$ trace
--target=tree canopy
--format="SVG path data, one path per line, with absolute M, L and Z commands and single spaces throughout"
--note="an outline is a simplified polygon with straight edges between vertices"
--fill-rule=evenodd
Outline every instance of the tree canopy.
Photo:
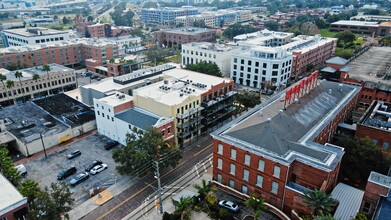
M 155 63 L 156 65 L 161 62 L 165 62 L 166 61 L 166 57 L 169 56 L 170 53 L 168 48 L 163 48 L 156 46 L 149 48 L 144 54 L 146 55 L 149 61 Z
M 126 2 L 120 2 L 115 8 L 114 12 L 110 13 L 110 15 L 112 18 L 116 26 L 132 26 L 134 13 L 132 12 L 134 11 L 126 11 Z M 124 12 L 125 11 L 127 12 Z
M 237 102 L 241 105 L 243 105 L 246 109 L 255 107 L 257 104 L 261 103 L 260 98 L 260 94 L 257 92 L 252 92 L 244 91 L 246 92 L 241 92 L 236 95 L 235 98 L 236 102 Z
M 253 209 L 254 213 L 253 212 L 254 219 L 258 219 L 260 217 L 261 213 L 262 210 L 265 209 L 265 201 L 254 194 L 255 195 L 251 195 L 245 202 L 245 206 Z
M 117 164 L 116 168 L 119 173 L 123 175 L 136 176 L 141 176 L 155 170 L 152 164 L 155 160 L 160 162 L 159 167 L 162 169 L 170 166 L 174 168 L 182 157 L 182 151 L 177 147 L 164 142 L 160 131 L 152 127 L 149 127 L 144 131 L 133 128 L 131 133 L 127 135 L 127 145 L 122 149 L 116 149 L 113 153 L 113 159 Z
M 236 24 L 231 25 L 224 31 L 223 35 L 228 38 L 232 39 L 234 37 L 238 35 L 244 34 L 251 33 L 258 31 L 258 29 L 253 27 L 249 25 L 243 25 L 239 23 L 234 23 Z
M 221 77 L 222 77 L 222 73 L 221 73 L 220 69 L 216 63 L 211 63 L 204 61 L 203 61 L 196 64 L 190 64 L 186 65 L 186 69 L 193 71 L 194 71 L 207 74 L 210 75 Z
M 345 43 L 350 43 L 354 41 L 355 41 L 356 37 L 351 31 L 347 30 L 339 32 L 334 36 L 340 41 L 343 41 Z
M 304 194 L 304 201 L 306 205 L 310 210 L 311 208 L 312 216 L 314 217 L 322 215 L 327 215 L 331 213 L 336 205 L 336 202 L 332 199 L 330 194 L 328 194 L 324 191 L 314 190 L 313 191 L 309 191 Z
M 10 156 L 9 157 L 9 152 L 5 145 L 0 145 L 0 171 L 12 184 L 16 186 L 19 185 L 20 182 L 22 178 L 21 174 L 15 169 L 13 162 Z

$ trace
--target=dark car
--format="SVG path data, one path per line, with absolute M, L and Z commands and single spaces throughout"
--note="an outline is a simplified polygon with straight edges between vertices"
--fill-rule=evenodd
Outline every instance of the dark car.
M 81 155 L 81 152 L 78 150 L 76 150 L 67 155 L 68 160 L 69 159 L 72 159 Z
M 89 176 L 88 172 L 83 172 L 78 174 L 74 177 L 74 178 L 69 181 L 71 182 L 69 182 L 71 186 L 75 186 L 84 181 L 88 179 L 89 177 Z
M 100 78 L 96 75 L 92 75 L 91 74 L 90 79 L 95 79 Z
M 57 179 L 60 180 L 62 180 L 76 173 L 77 171 L 76 167 L 73 166 L 68 168 L 64 170 L 63 170 L 57 175 Z
M 85 171 L 88 172 L 93 168 L 98 165 L 101 165 L 102 163 L 102 161 L 98 160 L 94 160 L 96 161 L 93 161 L 86 166 Z
M 107 150 L 109 150 L 115 147 L 119 144 L 117 141 L 110 141 L 108 142 L 104 145 L 104 148 Z

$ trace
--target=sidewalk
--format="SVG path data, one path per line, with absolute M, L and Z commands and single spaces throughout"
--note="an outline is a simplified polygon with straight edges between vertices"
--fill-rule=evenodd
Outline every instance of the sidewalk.
M 162 195 L 163 212 L 172 213 L 175 211 L 175 208 L 172 201 L 172 197 L 177 194 L 183 190 L 188 190 L 194 192 L 198 192 L 194 187 L 195 184 L 201 184 L 203 178 L 207 181 L 212 180 L 212 167 L 209 167 L 206 171 L 202 169 L 202 173 L 199 173 L 194 169 L 185 174 L 179 179 L 173 182 L 170 187 L 164 187 Z M 124 217 L 122 220 L 145 219 L 162 219 L 163 215 L 158 213 L 158 211 L 155 206 L 155 203 L 157 200 L 153 194 L 149 200 L 145 200 L 143 204 L 131 213 Z M 210 220 L 206 213 L 191 211 L 191 219 L 198 220 Z M 203 164 L 200 164 L 200 168 L 204 166 Z M 183 184 L 184 180 L 187 183 Z

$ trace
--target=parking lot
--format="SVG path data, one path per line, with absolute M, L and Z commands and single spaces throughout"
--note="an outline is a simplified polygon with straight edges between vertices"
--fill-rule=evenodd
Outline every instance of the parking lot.
M 65 148 L 62 148 L 52 153 L 48 154 L 48 158 L 43 157 L 34 161 L 30 161 L 25 163 L 28 172 L 26 178 L 34 180 L 39 182 L 41 187 L 48 186 L 53 182 L 58 182 L 57 177 L 60 171 L 74 165 L 77 169 L 77 173 L 66 178 L 64 181 L 68 182 L 79 173 L 84 171 L 85 167 L 91 162 L 95 160 L 99 160 L 108 165 L 108 168 L 100 173 L 95 175 L 90 174 L 90 178 L 74 187 L 70 187 L 71 191 L 75 200 L 75 207 L 89 198 L 89 191 L 94 187 L 107 187 L 124 178 L 118 174 L 115 169 L 115 164 L 112 158 L 112 150 L 108 151 L 104 149 L 104 144 L 108 142 L 108 138 L 96 133 L 78 141 Z M 81 150 L 81 155 L 73 159 L 68 160 L 66 155 L 75 150 Z

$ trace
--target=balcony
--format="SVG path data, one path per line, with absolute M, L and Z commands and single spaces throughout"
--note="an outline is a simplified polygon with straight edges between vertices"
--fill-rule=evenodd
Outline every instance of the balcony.
M 176 117 L 180 119 L 184 119 L 203 110 L 205 108 L 203 107 L 199 107 L 191 109 L 189 111 L 183 114 L 177 114 L 177 116 Z
M 179 132 L 178 135 L 179 138 L 185 138 L 189 136 L 194 132 L 199 130 L 205 127 L 206 126 L 199 124 L 201 125 L 197 125 L 196 128 L 191 130 L 187 129 L 187 130 L 183 132 Z
M 202 116 L 197 116 L 193 118 L 192 118 L 189 120 L 183 123 L 177 124 L 177 128 L 185 128 L 190 126 L 191 125 L 192 125 L 197 122 L 201 121 L 201 120 L 205 118 Z
M 223 96 L 218 97 L 213 100 L 209 100 L 211 101 L 201 103 L 201 106 L 205 108 L 209 107 L 222 101 L 235 95 L 237 93 L 233 91 L 227 93 Z

